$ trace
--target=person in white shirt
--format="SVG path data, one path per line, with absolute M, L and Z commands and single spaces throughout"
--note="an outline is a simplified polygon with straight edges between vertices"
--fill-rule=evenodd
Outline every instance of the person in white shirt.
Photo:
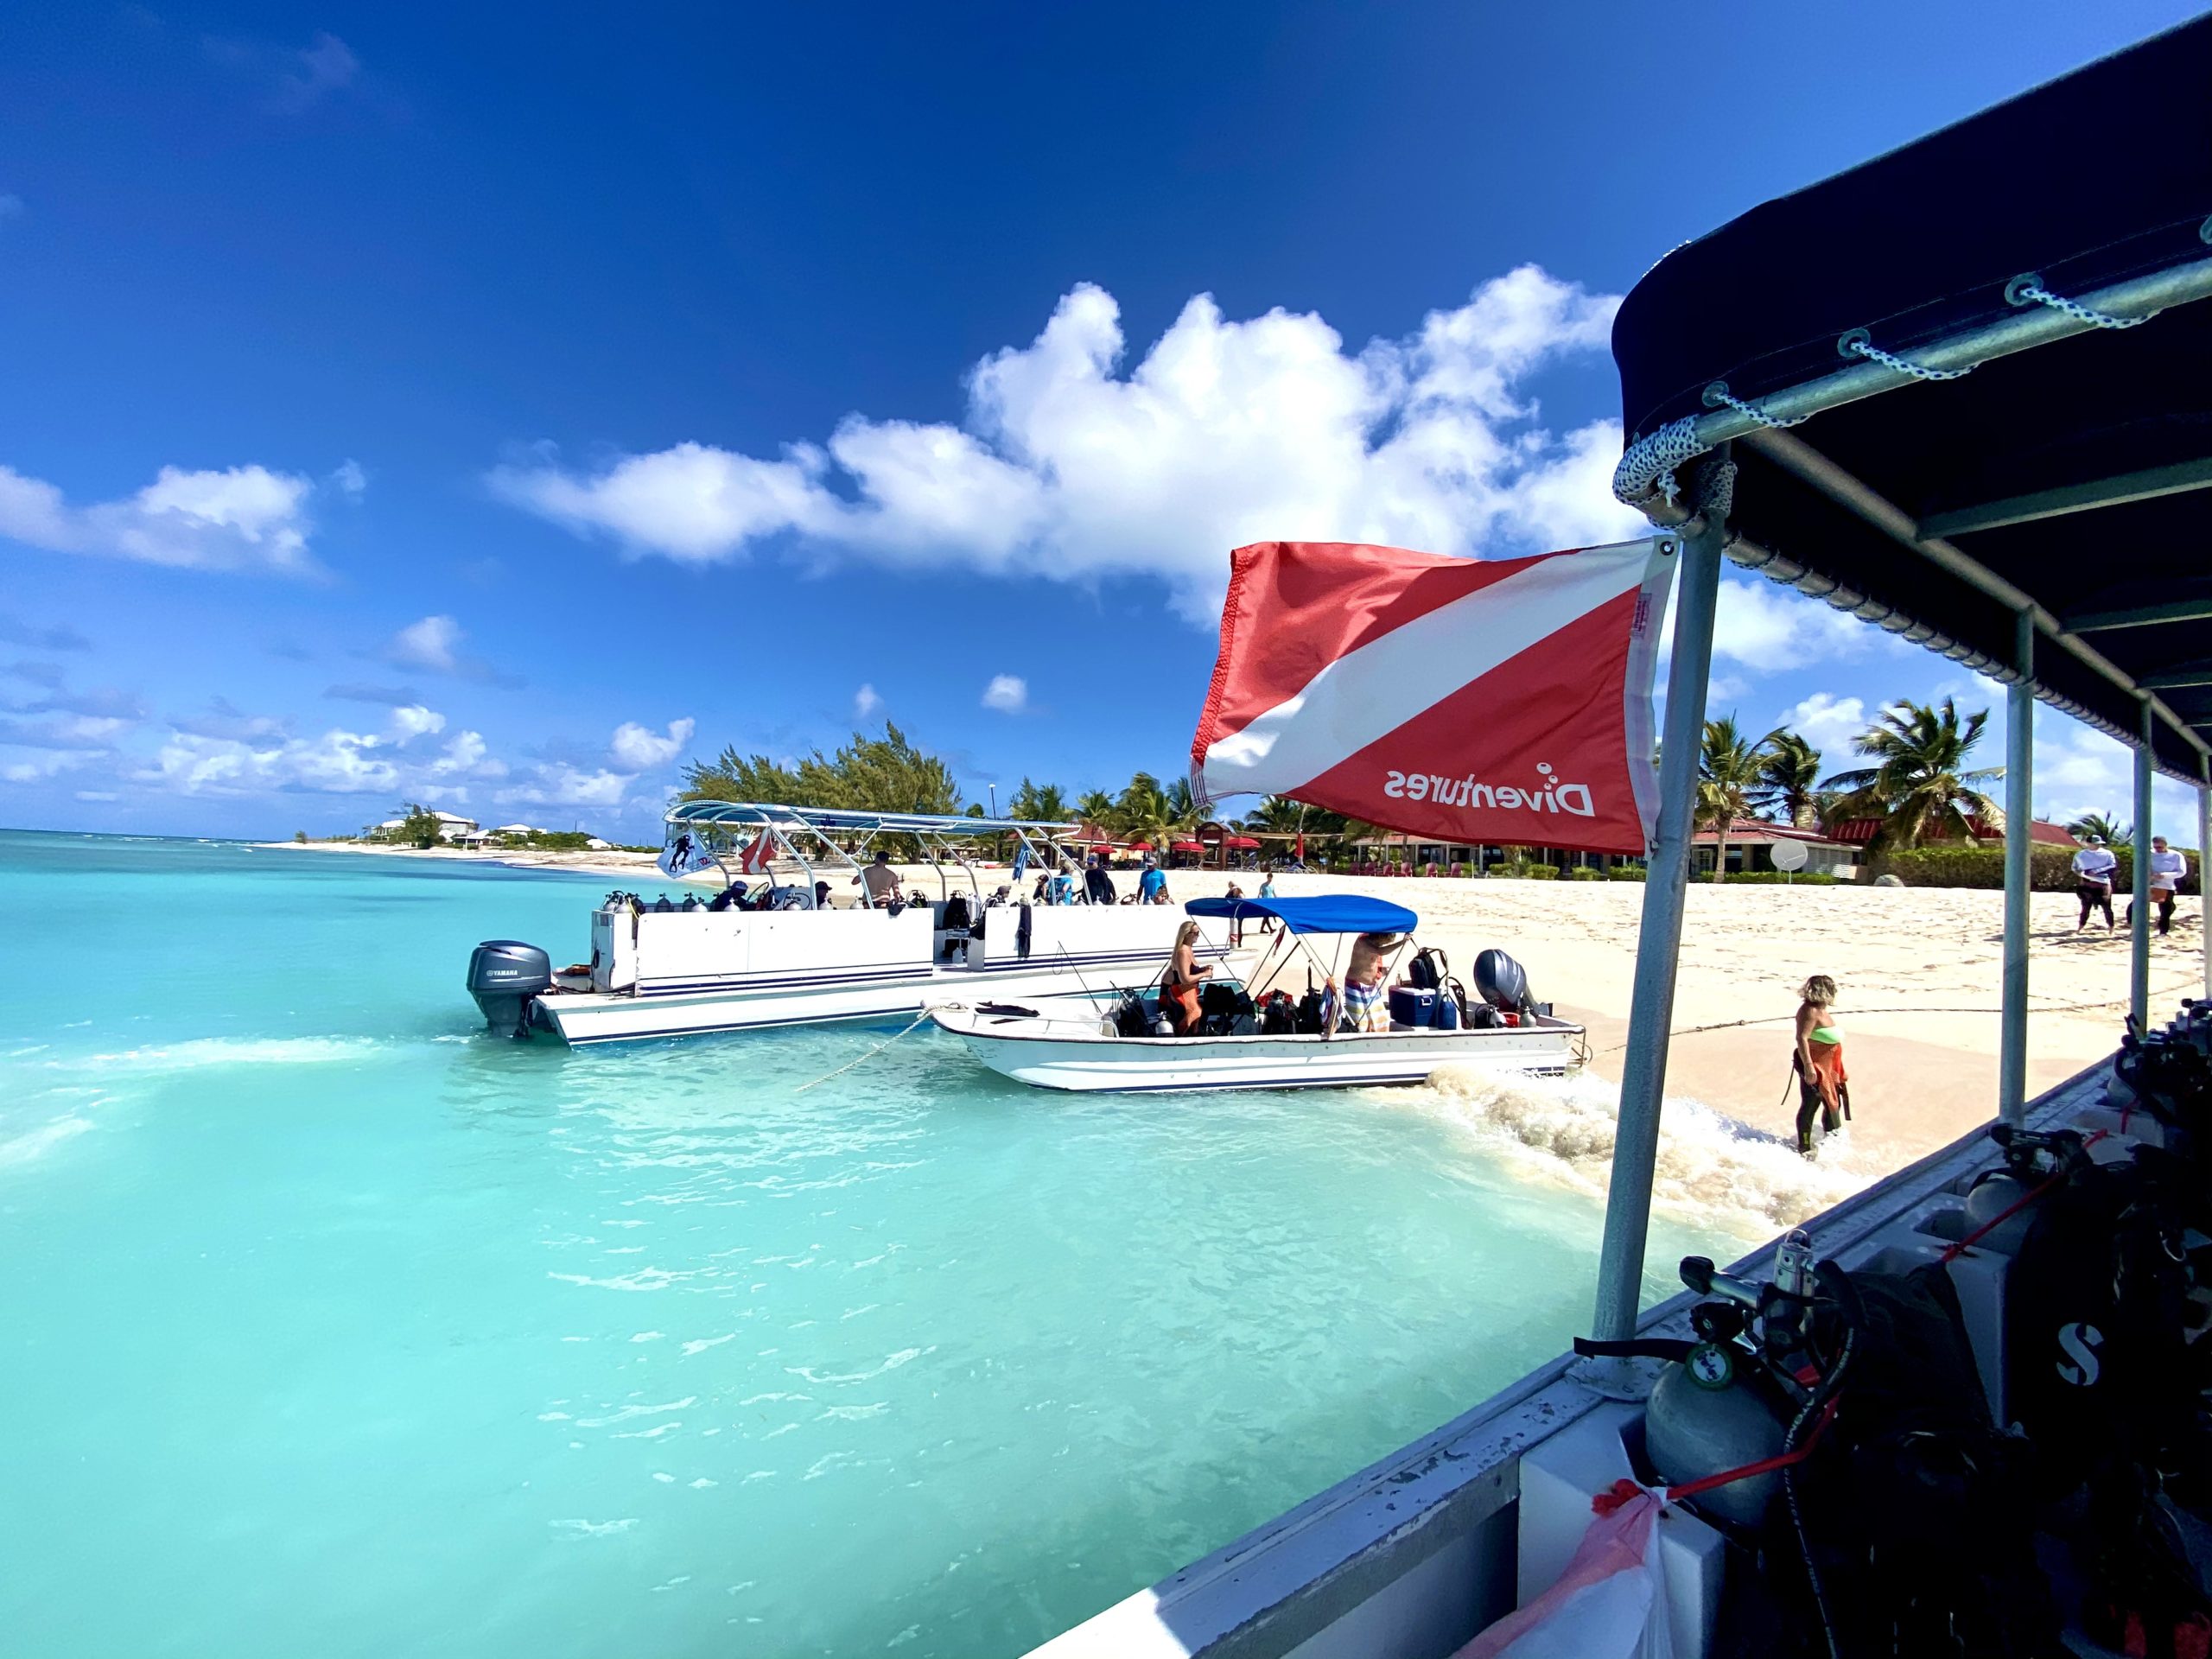
M 2108 932 L 2115 927 L 2112 906 L 2112 885 L 2118 861 L 2100 836 L 2093 835 L 2085 838 L 2085 842 L 2071 861 L 2081 910 L 2076 929 L 2077 933 L 2088 925 L 2093 909 L 2101 909 Z
M 2169 934 L 2175 906 L 2176 893 L 2188 874 L 2187 860 L 2181 852 L 2171 849 L 2164 836 L 2153 836 L 2147 868 L 2148 897 L 2156 910 L 2158 933 L 2163 936 Z M 2133 918 L 2133 906 L 2131 900 L 2126 918 L 2132 924 Z

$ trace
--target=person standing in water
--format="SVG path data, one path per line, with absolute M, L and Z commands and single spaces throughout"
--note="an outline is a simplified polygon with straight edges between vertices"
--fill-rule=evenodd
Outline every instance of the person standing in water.
M 2070 864 L 2076 879 L 2080 911 L 2076 933 L 2088 926 L 2093 910 L 2101 908 L 2108 932 L 2115 928 L 2112 902 L 2113 880 L 2118 861 L 2097 835 L 2085 836 L 2083 846 L 2074 855 Z
M 1817 1116 L 1824 1135 L 1834 1135 L 1850 1116 L 1847 1078 L 1843 1062 L 1842 1033 L 1831 1011 L 1838 993 L 1835 981 L 1827 975 L 1814 975 L 1801 987 L 1801 1005 L 1796 1013 L 1793 1067 L 1799 1086 L 1799 1106 L 1796 1116 L 1797 1150 L 1808 1158 L 1814 1154 L 1813 1125 Z

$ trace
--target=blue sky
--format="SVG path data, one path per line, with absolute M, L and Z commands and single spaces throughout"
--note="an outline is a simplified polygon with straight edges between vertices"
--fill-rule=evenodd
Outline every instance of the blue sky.
M 43 8 L 10 21 L 0 92 L 0 824 L 206 834 L 346 830 L 418 798 L 471 812 L 650 840 L 678 766 L 724 744 L 788 755 L 887 716 L 949 759 L 974 798 L 1029 774 L 1080 788 L 1180 765 L 1204 688 L 1228 548 L 1262 537 L 1382 539 L 1446 550 L 1516 552 L 1589 541 L 1624 528 L 1603 485 L 1619 444 L 1606 331 L 1613 300 L 1665 249 L 1745 209 L 2173 22 L 2187 8 L 2115 0 L 2101 7 L 1929 4 L 1682 12 L 1599 6 L 844 7 L 658 13 L 327 6 Z M 2002 716 L 2002 700 L 1944 663 L 1740 575 L 1725 594 L 1713 707 L 1758 728 L 1796 718 L 1846 765 L 1841 739 L 1886 698 L 1951 691 Z M 2049 715 L 2039 725 L 2038 809 L 2127 808 L 2118 747 Z M 2178 790 L 2161 819 L 2194 839 Z

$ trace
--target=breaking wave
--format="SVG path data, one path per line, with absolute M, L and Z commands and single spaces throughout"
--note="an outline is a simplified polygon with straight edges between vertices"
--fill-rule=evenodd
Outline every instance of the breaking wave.
M 1664 1103 L 1653 1194 L 1655 1210 L 1694 1225 L 1721 1228 L 1758 1242 L 1808 1218 L 1871 1184 L 1882 1173 L 1853 1154 L 1848 1130 L 1825 1141 L 1811 1160 L 1799 1155 L 1791 1143 L 1687 1097 L 1669 1096 Z M 1421 1106 L 1460 1126 L 1498 1155 L 1522 1178 L 1554 1182 L 1602 1200 L 1608 1184 L 1618 1105 L 1618 1084 L 1599 1077 L 1540 1078 L 1457 1069 L 1438 1073 L 1425 1088 L 1405 1092 Z

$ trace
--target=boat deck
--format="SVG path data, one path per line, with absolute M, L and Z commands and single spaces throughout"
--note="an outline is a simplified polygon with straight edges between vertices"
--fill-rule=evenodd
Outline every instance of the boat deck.
M 1441 1427 L 1033 1650 L 1039 1659 L 1442 1659 L 1516 1604 L 1516 1514 L 1522 1454 L 1609 1402 L 1603 1387 L 1618 1362 L 1584 1361 L 1562 1354 Z M 1818 1256 L 1853 1263 L 1872 1251 L 1875 1237 L 1999 1161 L 1995 1147 L 1979 1129 L 1847 1199 L 1806 1224 Z M 2028 1128 L 2060 1127 L 2099 1103 L 2109 1065 L 2101 1060 L 2030 1104 Z M 1686 1291 L 1646 1313 L 1638 1334 L 1689 1337 L 1688 1311 L 1699 1298 Z M 1772 1243 L 1741 1259 L 1731 1271 L 1756 1282 L 1771 1274 Z

